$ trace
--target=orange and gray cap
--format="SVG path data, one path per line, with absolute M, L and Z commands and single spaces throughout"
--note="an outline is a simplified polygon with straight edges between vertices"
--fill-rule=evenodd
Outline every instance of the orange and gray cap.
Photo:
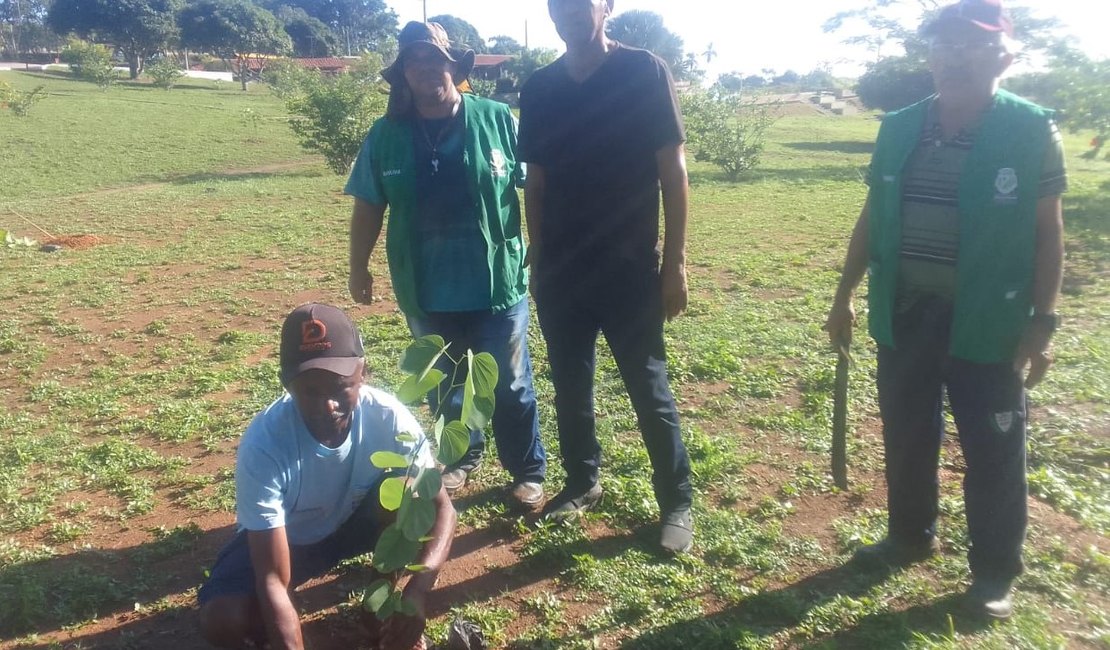
M 280 374 L 283 384 L 287 384 L 300 374 L 311 369 L 322 369 L 344 376 L 353 375 L 365 355 L 358 329 L 341 309 L 326 304 L 310 303 L 298 307 L 289 314 L 283 323 L 280 348 Z

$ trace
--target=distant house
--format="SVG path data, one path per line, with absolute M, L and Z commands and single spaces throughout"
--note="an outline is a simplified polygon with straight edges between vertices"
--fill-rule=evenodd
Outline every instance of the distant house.
M 349 62 L 337 57 L 322 57 L 318 58 L 294 58 L 289 60 L 303 68 L 314 70 L 331 75 L 346 73 L 349 69 Z M 251 56 L 246 59 L 247 69 L 252 73 L 256 75 L 274 60 L 280 58 L 269 56 Z
M 283 60 L 291 61 L 302 68 L 315 70 L 327 75 L 334 75 L 348 72 L 352 62 L 336 57 L 304 58 L 288 58 L 269 55 L 252 54 L 244 57 L 249 80 L 258 79 L 262 71 L 274 61 Z M 213 68 L 213 63 L 198 63 L 190 66 L 190 70 L 208 70 Z M 238 75 L 238 62 L 233 60 L 230 64 L 230 70 Z M 226 70 L 227 68 L 222 61 L 215 61 L 215 69 Z
M 509 55 L 487 54 L 476 54 L 474 68 L 472 76 L 479 79 L 494 81 L 507 76 L 506 64 L 516 57 Z

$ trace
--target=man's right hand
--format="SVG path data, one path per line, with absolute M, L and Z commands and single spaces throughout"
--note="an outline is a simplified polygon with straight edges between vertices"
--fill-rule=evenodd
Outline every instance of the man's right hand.
M 352 271 L 349 276 L 348 288 L 352 299 L 357 303 L 370 305 L 373 298 L 373 277 L 367 268 L 360 270 Z
M 845 301 L 836 300 L 831 307 L 824 325 L 822 329 L 828 332 L 830 342 L 835 349 L 846 349 L 850 346 L 852 339 L 852 331 L 855 321 L 855 313 L 852 301 L 849 299 Z

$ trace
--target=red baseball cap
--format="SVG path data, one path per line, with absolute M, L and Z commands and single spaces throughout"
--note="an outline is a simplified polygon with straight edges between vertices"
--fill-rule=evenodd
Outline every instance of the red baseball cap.
M 298 307 L 289 314 L 283 324 L 280 348 L 281 381 L 286 385 L 300 374 L 310 369 L 323 369 L 344 376 L 349 376 L 357 370 L 359 362 L 365 355 L 358 329 L 341 309 L 326 304 L 310 303 Z
M 1008 14 L 1004 8 L 1001 0 L 963 0 L 942 8 L 936 18 L 926 25 L 922 32 L 925 36 L 931 36 L 950 27 L 957 25 L 970 25 L 987 32 L 996 33 L 1003 33 L 1009 36 L 1013 37 L 1013 24 Z

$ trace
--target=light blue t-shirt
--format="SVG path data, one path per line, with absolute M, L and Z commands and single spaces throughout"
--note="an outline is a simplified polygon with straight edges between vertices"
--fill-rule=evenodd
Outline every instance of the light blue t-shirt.
M 392 396 L 364 385 L 353 414 L 350 434 L 340 447 L 332 449 L 321 444 L 310 434 L 291 395 L 285 394 L 256 416 L 241 439 L 236 462 L 236 509 L 239 528 L 249 530 L 268 530 L 285 526 L 288 542 L 292 545 L 312 544 L 335 532 L 351 515 L 366 495 L 383 477 L 384 471 L 370 463 L 370 456 L 376 451 L 391 451 L 408 456 L 417 445 L 421 447 L 416 462 L 420 467 L 434 468 L 434 459 L 420 427 L 409 410 Z M 414 434 L 419 440 L 415 443 L 399 442 L 396 437 L 405 432 Z

